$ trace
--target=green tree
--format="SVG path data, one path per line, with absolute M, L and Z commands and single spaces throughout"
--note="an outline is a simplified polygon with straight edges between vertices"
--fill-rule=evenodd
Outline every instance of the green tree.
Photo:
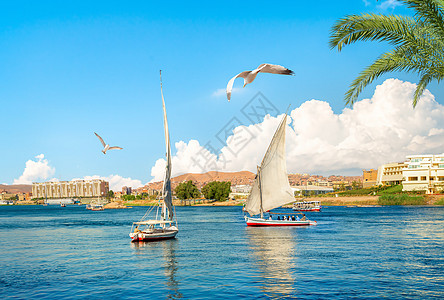
M 335 23 L 332 29 L 329 43 L 332 49 L 337 48 L 340 52 L 344 46 L 359 41 L 384 41 L 394 46 L 393 50 L 383 54 L 364 70 L 360 74 L 352 83 L 345 95 L 346 105 L 352 105 L 357 99 L 362 90 L 375 79 L 388 72 L 403 71 L 416 73 L 421 77 L 414 94 L 413 107 L 415 107 L 421 95 L 429 83 L 434 80 L 441 81 L 444 77 L 444 0 L 398 0 L 414 10 L 415 15 L 411 17 L 393 15 L 367 14 L 346 16 Z
M 107 192 L 107 198 L 114 198 L 114 192 L 112 190 L 109 190 L 108 194 Z
M 176 196 L 181 200 L 186 199 L 190 199 L 197 198 L 201 195 L 195 184 L 190 180 L 190 181 L 180 183 L 175 189 Z
M 362 187 L 362 185 L 360 181 L 353 181 L 352 184 L 352 189 L 354 190 L 361 189 Z
M 202 192 L 205 198 L 208 199 L 215 199 L 218 201 L 225 201 L 228 197 L 231 191 L 231 182 L 224 182 L 214 181 L 209 183 L 202 188 Z
M 136 196 L 134 195 L 122 195 L 121 198 L 126 201 L 128 201 L 135 200 L 136 198 Z

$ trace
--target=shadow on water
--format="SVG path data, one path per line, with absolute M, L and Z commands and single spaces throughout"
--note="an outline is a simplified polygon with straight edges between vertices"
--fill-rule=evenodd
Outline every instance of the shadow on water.
M 177 280 L 177 276 L 179 265 L 178 260 L 176 254 L 178 241 L 174 239 L 165 241 L 147 242 L 135 242 L 131 243 L 131 247 L 135 250 L 135 255 L 150 255 L 151 251 L 155 251 L 159 248 L 162 248 L 164 262 L 163 266 L 164 270 L 164 274 L 167 280 L 166 283 L 166 287 L 169 293 L 164 297 L 167 299 L 179 299 L 184 298 L 182 294 L 179 290 L 179 281 Z
M 258 227 L 246 227 L 246 233 L 251 255 L 253 256 L 253 260 L 262 274 L 258 279 L 261 285 L 261 290 L 267 297 L 274 298 L 285 298 L 295 294 L 295 287 L 294 289 L 295 277 L 294 271 L 297 267 L 295 252 L 296 251 L 295 232 L 294 228 Z

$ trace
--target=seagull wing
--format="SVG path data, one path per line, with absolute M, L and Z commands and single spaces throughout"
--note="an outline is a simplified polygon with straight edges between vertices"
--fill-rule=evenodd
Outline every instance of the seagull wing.
M 106 145 L 104 141 L 98 134 L 94 132 L 94 134 L 98 137 L 101 142 L 104 148 Z
M 243 78 L 244 78 L 244 86 L 247 84 L 245 78 L 252 72 L 250 71 L 246 71 L 242 72 L 230 79 L 230 80 L 227 85 L 226 92 L 228 100 L 229 102 L 231 98 L 231 94 L 233 86 L 235 79 L 240 77 Z
M 112 146 L 114 147 L 109 147 L 108 151 L 109 150 L 113 150 L 114 149 L 118 150 L 122 150 L 123 148 L 116 146 Z
M 256 69 L 259 69 L 259 72 L 276 74 L 289 75 L 293 75 L 294 73 L 293 71 L 284 67 L 279 65 L 269 64 L 265 63 L 267 64 L 262 64 Z

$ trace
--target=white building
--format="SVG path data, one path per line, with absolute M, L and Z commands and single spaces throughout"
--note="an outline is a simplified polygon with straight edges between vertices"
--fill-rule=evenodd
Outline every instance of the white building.
M 247 194 L 251 192 L 252 186 L 250 185 L 233 185 L 235 186 L 231 186 L 231 189 L 232 193 L 236 193 Z
M 407 161 L 405 162 L 405 166 L 403 170 L 403 191 L 426 191 L 427 194 L 440 193 L 444 191 L 444 154 L 439 155 L 417 155 L 407 156 Z
M 403 171 L 405 167 L 406 169 L 406 164 L 404 163 L 389 163 L 387 164 L 381 165 L 378 169 L 378 171 L 376 185 L 384 185 L 401 184 L 403 180 Z
M 109 190 L 109 183 L 100 179 L 94 179 L 90 180 L 79 180 L 69 181 L 47 182 L 38 183 L 34 182 L 32 184 L 32 194 L 33 198 L 59 198 L 82 197 L 97 197 L 106 196 Z

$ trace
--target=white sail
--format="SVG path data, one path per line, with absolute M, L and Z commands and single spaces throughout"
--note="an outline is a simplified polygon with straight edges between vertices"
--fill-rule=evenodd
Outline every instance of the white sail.
M 258 167 L 258 172 L 250 194 L 247 200 L 245 210 L 251 215 L 256 215 L 278 207 L 291 202 L 295 201 L 288 179 L 286 164 L 285 137 L 287 114 L 285 114 L 274 136 L 264 157 L 260 167 Z
M 169 220 L 173 219 L 172 197 L 171 186 L 171 155 L 170 140 L 168 126 L 165 104 L 162 87 L 162 80 L 161 83 L 161 90 L 164 120 L 165 139 L 166 143 L 166 164 L 164 181 L 163 186 L 163 200 L 165 204 L 168 211 L 168 216 Z M 166 213 L 167 212 L 163 211 L 163 217 L 166 218 Z

